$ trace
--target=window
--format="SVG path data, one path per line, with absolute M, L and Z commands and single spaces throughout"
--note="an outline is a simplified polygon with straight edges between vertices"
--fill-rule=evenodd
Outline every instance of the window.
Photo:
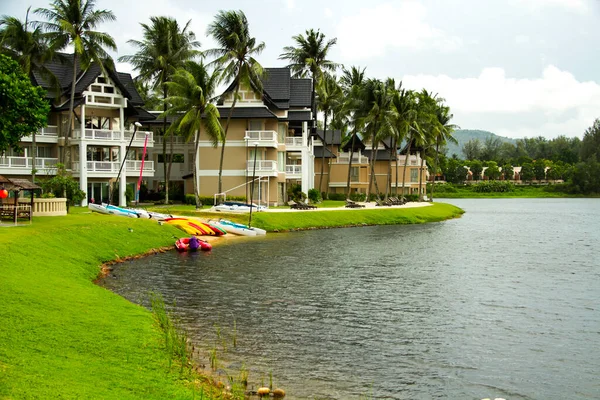
M 258 131 L 263 130 L 263 121 L 261 120 L 252 120 L 248 121 L 248 130 L 253 131 Z
M 410 170 L 410 176 L 411 182 L 418 182 L 418 169 L 413 169 L 415 168 L 411 169 Z
M 173 163 L 183 163 L 184 161 L 184 154 L 173 154 Z M 159 163 L 164 163 L 165 157 L 164 159 L 163 154 L 158 154 L 157 161 Z M 172 155 L 168 154 L 166 156 L 166 161 L 170 160 L 170 156 Z
M 278 171 L 280 172 L 284 172 L 286 171 L 285 152 L 279 152 L 277 153 Z
M 98 77 L 97 80 L 98 83 L 107 83 L 107 81 L 105 77 Z
M 113 94 L 114 92 L 114 88 L 110 86 L 106 86 L 105 88 L 104 86 L 104 93 L 106 93 Z
M 105 117 L 86 116 L 85 121 L 85 127 L 88 129 L 110 129 L 110 119 L 106 117 Z
M 359 180 L 359 167 L 351 167 L 351 181 L 354 182 L 358 182 Z

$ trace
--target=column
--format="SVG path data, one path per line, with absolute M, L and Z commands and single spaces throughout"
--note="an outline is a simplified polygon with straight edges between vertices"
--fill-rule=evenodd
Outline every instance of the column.
M 126 160 L 124 165 L 123 170 L 119 179 L 119 191 L 118 202 L 119 206 L 124 207 L 126 206 L 126 196 L 125 198 L 126 186 L 127 171 Z M 126 140 L 124 134 L 124 111 L 123 107 L 119 107 L 120 117 L 119 119 L 120 123 L 120 130 L 121 134 L 120 151 L 121 156 L 120 158 L 120 162 L 124 161 L 126 156 L 127 146 Z
M 310 156 L 308 146 L 308 123 L 303 121 L 302 130 L 302 144 L 301 157 L 302 163 L 301 178 L 301 188 L 302 192 L 307 193 L 311 187 L 310 180 Z
M 79 147 L 79 156 L 80 174 L 79 181 L 81 190 L 86 193 L 80 205 L 86 208 L 88 204 L 87 195 L 87 145 L 85 139 L 85 105 L 83 104 L 79 107 L 81 107 L 81 133 Z

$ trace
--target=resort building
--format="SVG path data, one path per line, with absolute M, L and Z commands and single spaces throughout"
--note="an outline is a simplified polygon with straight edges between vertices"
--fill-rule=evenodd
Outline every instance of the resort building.
M 85 71 L 79 69 L 76 74 L 75 98 L 71 129 L 68 129 L 69 111 L 73 71 L 73 55 L 62 54 L 63 61 L 53 61 L 46 66 L 57 77 L 59 88 L 52 85 L 46 77 L 37 74 L 32 77 L 34 83 L 46 89 L 48 101 L 52 104 L 47 126 L 35 134 L 36 149 L 35 168 L 40 179 L 56 174 L 56 164 L 63 159 L 65 166 L 79 182 L 80 189 L 88 194 L 81 204 L 85 206 L 92 199 L 97 202 L 108 201 L 109 183 L 115 181 L 123 164 L 118 187 L 118 204 L 125 205 L 126 185 L 134 187 L 140 175 L 142 149 L 147 138 L 147 145 L 150 149 L 154 144 L 152 132 L 136 129 L 134 122 L 155 118 L 142 108 L 143 102 L 135 87 L 130 74 L 108 71 L 105 76 L 98 65 L 93 65 Z M 21 139 L 22 151 L 17 152 L 10 150 L 0 155 L 0 174 L 10 178 L 31 178 L 32 168 L 33 135 Z M 154 166 L 151 161 L 144 164 L 142 175 L 147 178 L 154 176 Z M 125 153 L 130 144 L 130 152 Z

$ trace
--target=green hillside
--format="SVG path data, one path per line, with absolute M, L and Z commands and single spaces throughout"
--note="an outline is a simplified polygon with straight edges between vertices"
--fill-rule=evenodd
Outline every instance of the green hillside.
M 456 153 L 459 158 L 463 158 L 462 149 L 463 145 L 472 139 L 479 139 L 483 145 L 485 141 L 490 136 L 498 138 L 504 142 L 515 143 L 517 139 L 512 139 L 500 136 L 488 131 L 480 130 L 459 129 L 455 131 L 453 135 L 457 140 L 459 144 L 448 143 L 446 155 L 449 157 Z

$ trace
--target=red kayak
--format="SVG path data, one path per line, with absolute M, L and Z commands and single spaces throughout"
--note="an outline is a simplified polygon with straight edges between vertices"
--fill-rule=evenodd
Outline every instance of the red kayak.
M 190 238 L 181 238 L 176 241 L 175 245 L 177 250 L 181 252 L 190 251 L 195 251 L 199 250 L 204 251 L 209 251 L 212 249 L 212 245 L 206 241 L 197 238 L 193 236 Z

